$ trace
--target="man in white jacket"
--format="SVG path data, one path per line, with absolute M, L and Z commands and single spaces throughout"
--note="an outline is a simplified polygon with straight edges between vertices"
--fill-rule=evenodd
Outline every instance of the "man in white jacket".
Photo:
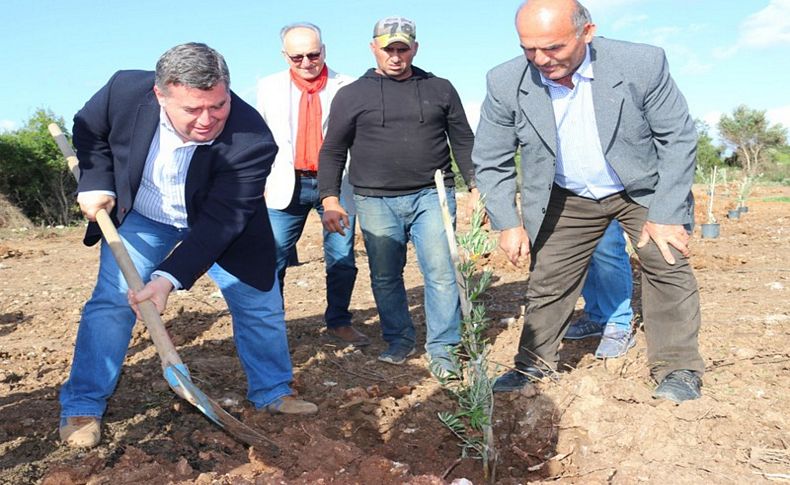
M 279 150 L 266 184 L 265 194 L 276 245 L 277 272 L 282 290 L 289 256 L 301 235 L 311 209 L 323 216 L 323 208 L 319 199 L 317 175 L 319 150 L 323 141 L 331 101 L 338 90 L 354 79 L 331 71 L 325 64 L 326 49 L 321 39 L 321 31 L 317 26 L 304 22 L 288 25 L 281 30 L 282 52 L 290 69 L 260 79 L 257 91 L 257 108 L 271 129 Z M 326 269 L 326 294 L 327 306 L 324 316 L 328 336 L 339 343 L 360 346 L 368 345 L 370 341 L 368 337 L 351 326 L 351 313 L 348 309 L 357 273 L 353 252 L 355 220 L 353 214 L 349 219 L 349 224 L 342 233 L 322 232 Z M 354 214 L 351 189 L 344 175 L 341 201 L 347 212 Z

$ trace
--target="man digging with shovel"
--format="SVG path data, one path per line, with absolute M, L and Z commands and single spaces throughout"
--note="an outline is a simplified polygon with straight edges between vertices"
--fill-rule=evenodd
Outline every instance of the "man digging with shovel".
M 101 416 L 118 381 L 140 301 L 151 300 L 162 313 L 171 290 L 189 288 L 206 271 L 222 291 L 232 316 L 234 339 L 248 383 L 247 397 L 257 408 L 273 413 L 312 414 L 318 410 L 314 404 L 291 397 L 292 368 L 288 348 L 281 297 L 275 273 L 274 245 L 263 194 L 265 181 L 278 149 L 267 127 L 257 111 L 231 92 L 228 68 L 222 56 L 204 44 L 190 43 L 170 48 L 157 62 L 156 71 L 119 71 L 92 97 L 74 119 L 73 140 L 81 164 L 77 203 L 90 223 L 83 242 L 93 246 L 101 237 L 94 218 L 101 208 L 112 214 L 136 269 L 147 283 L 141 291 L 131 293 L 106 243 L 102 244 L 98 279 L 93 294 L 83 309 L 69 378 L 61 390 L 60 438 L 71 447 L 91 447 L 99 444 Z

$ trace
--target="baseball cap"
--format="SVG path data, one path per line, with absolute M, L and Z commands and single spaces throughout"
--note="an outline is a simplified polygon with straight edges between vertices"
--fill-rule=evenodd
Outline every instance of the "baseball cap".
M 377 45 L 381 48 L 386 47 L 395 42 L 402 42 L 412 48 L 416 40 L 416 28 L 415 24 L 412 20 L 402 17 L 388 17 L 378 21 L 374 28 L 373 37 Z

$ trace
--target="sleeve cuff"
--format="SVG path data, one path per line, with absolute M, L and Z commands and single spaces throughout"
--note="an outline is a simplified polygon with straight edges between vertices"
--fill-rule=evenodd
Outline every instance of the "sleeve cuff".
M 87 191 L 81 191 L 77 193 L 80 194 L 101 194 L 110 196 L 114 198 L 116 198 L 116 194 L 114 191 L 106 190 L 89 190 Z
M 151 281 L 158 278 L 163 277 L 170 281 L 173 286 L 173 291 L 181 290 L 183 287 L 177 279 L 172 275 L 166 272 L 159 270 L 155 270 L 151 275 Z

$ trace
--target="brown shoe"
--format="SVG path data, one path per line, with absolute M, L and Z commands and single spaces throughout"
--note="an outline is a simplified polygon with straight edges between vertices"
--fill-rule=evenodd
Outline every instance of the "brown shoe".
M 298 399 L 292 396 L 283 396 L 263 408 L 271 414 L 283 414 L 306 415 L 317 413 L 318 407 L 313 403 L 303 400 Z
M 331 340 L 344 345 L 353 345 L 356 347 L 361 347 L 370 345 L 371 343 L 370 339 L 364 334 L 350 325 L 344 326 L 331 328 L 327 328 L 326 333 Z
M 101 422 L 100 418 L 91 416 L 76 416 L 76 417 L 62 418 L 59 431 L 61 441 L 71 447 L 80 448 L 88 448 L 96 446 L 100 442 L 101 432 Z

